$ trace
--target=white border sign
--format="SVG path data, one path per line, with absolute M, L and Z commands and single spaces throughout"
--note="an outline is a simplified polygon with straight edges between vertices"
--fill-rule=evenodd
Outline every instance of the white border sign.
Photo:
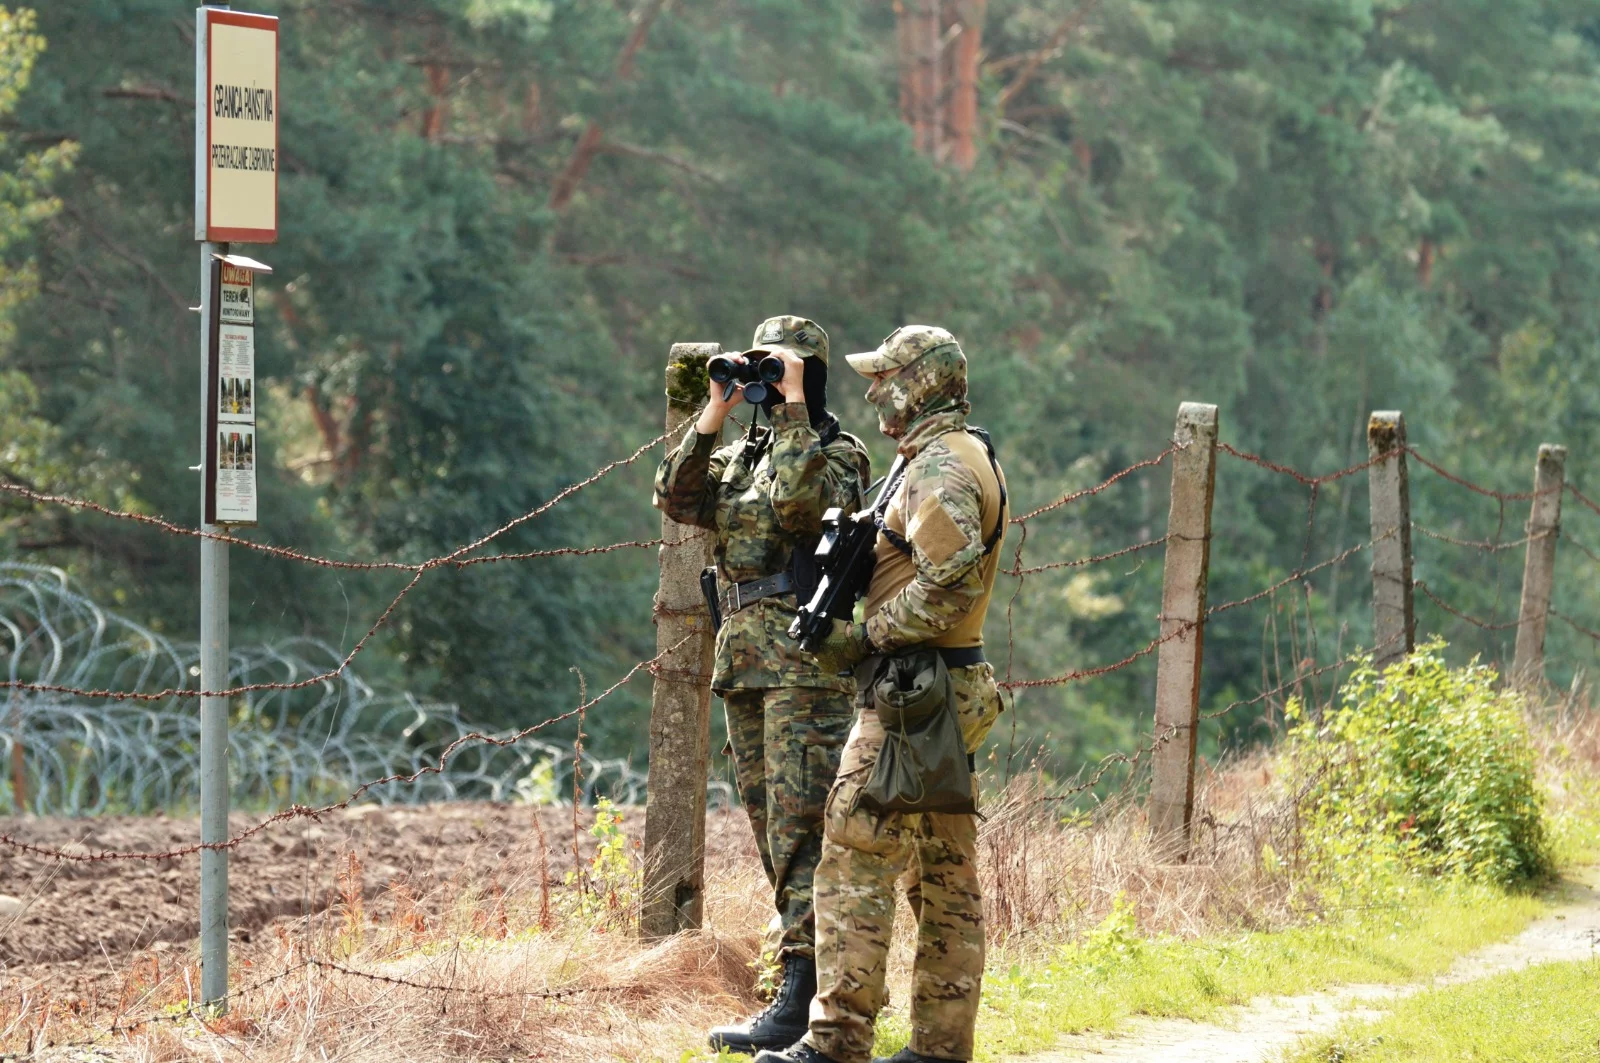
M 240 243 L 275 243 L 278 235 L 277 200 L 279 159 L 278 18 L 202 7 L 197 12 L 196 61 L 196 239 Z

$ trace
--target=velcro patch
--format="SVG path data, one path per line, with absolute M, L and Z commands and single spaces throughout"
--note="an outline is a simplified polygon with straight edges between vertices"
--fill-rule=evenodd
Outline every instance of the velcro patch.
M 758 342 L 764 344 L 768 344 L 781 342 L 783 335 L 782 327 L 776 323 L 767 323 L 763 329 Z
M 942 505 L 937 494 L 932 494 L 922 501 L 908 526 L 908 538 L 933 565 L 942 564 L 968 545 L 967 536 Z

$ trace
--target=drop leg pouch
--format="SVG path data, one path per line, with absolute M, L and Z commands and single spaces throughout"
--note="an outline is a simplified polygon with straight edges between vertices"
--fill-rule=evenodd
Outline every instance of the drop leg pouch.
M 856 798 L 862 806 L 877 813 L 904 812 L 976 813 L 971 770 L 959 724 L 953 686 L 944 661 L 938 651 L 923 646 L 885 657 L 871 683 L 872 699 L 887 736 L 871 776 Z

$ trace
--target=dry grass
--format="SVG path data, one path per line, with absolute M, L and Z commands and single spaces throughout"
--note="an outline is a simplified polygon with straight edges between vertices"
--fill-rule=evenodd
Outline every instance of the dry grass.
M 99 1038 L 101 1058 L 156 1061 L 234 1056 L 271 1063 L 305 1060 L 387 1063 L 399 1059 L 679 1060 L 704 1056 L 704 1030 L 757 1006 L 752 987 L 771 900 L 747 837 L 714 831 L 708 853 L 707 929 L 649 947 L 634 936 L 631 879 L 552 880 L 543 863 L 482 881 L 394 882 L 378 901 L 364 905 L 360 864 L 353 854 L 338 874 L 343 903 L 309 919 L 283 923 L 236 950 L 236 990 L 229 1017 L 203 1025 L 187 1006 L 198 982 L 192 960 L 152 970 L 148 955 L 132 963 L 117 1001 L 94 1006 L 51 998 L 46 989 L 0 1002 L 0 1052 L 67 1041 L 163 1012 L 169 1017 Z M 1264 846 L 1286 853 L 1292 844 L 1294 809 L 1265 756 L 1251 756 L 1207 772 L 1199 782 L 1197 850 L 1184 862 L 1152 845 L 1136 803 L 1116 800 L 1089 816 L 1065 816 L 1030 774 L 990 799 L 980 842 L 991 945 L 1004 962 L 1027 961 L 1101 924 L 1120 895 L 1135 906 L 1141 930 L 1193 937 L 1228 930 L 1279 927 L 1303 918 L 1306 899 L 1285 876 L 1263 870 Z M 1594 804 L 1600 769 L 1600 717 L 1576 696 L 1555 702 L 1537 728 L 1554 806 Z M 910 936 L 902 926 L 891 962 L 891 1000 L 902 999 L 909 981 Z M 39 1051 L 39 1059 L 82 1059 L 82 1049 Z
M 395 882 L 370 906 L 364 900 L 361 863 L 354 853 L 341 861 L 334 879 L 343 902 L 309 919 L 281 924 L 250 947 L 236 946 L 233 1008 L 227 1019 L 202 1023 L 189 1006 L 198 982 L 193 960 L 160 971 L 143 958 L 132 966 L 114 1005 L 91 1008 L 33 996 L 0 1013 L 4 1047 L 59 1044 L 117 1025 L 125 1028 L 97 1045 L 119 1059 L 160 1061 L 233 1050 L 260 1061 L 437 1059 L 672 1060 L 703 1054 L 704 1030 L 759 1006 L 752 989 L 771 901 L 751 846 L 722 844 L 708 852 L 707 930 L 648 947 L 633 934 L 631 882 L 553 881 L 538 867 L 485 881 Z M 1281 888 L 1257 873 L 1256 847 L 1271 821 L 1267 768 L 1253 760 L 1207 777 L 1205 802 L 1229 816 L 1227 827 L 1213 814 L 1200 857 L 1183 864 L 1153 851 L 1132 803 L 1108 807 L 1095 817 L 1063 823 L 1034 776 L 1023 776 L 994 800 L 980 840 L 993 944 L 1014 954 L 1058 943 L 1101 921 L 1119 893 L 1137 901 L 1144 926 L 1186 934 L 1286 919 Z M 901 932 L 892 961 L 891 998 L 905 999 L 912 935 Z

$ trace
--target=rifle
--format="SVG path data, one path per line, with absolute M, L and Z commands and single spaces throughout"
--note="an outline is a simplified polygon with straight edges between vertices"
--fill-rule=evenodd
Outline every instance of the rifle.
M 807 652 L 815 652 L 831 631 L 833 619 L 851 619 L 855 604 L 866 592 L 875 564 L 874 549 L 880 520 L 901 480 L 905 464 L 904 455 L 898 455 L 870 508 L 846 516 L 838 506 L 828 509 L 822 517 L 823 533 L 814 554 L 815 564 L 820 575 L 815 592 L 809 601 L 801 606 L 788 634 Z

